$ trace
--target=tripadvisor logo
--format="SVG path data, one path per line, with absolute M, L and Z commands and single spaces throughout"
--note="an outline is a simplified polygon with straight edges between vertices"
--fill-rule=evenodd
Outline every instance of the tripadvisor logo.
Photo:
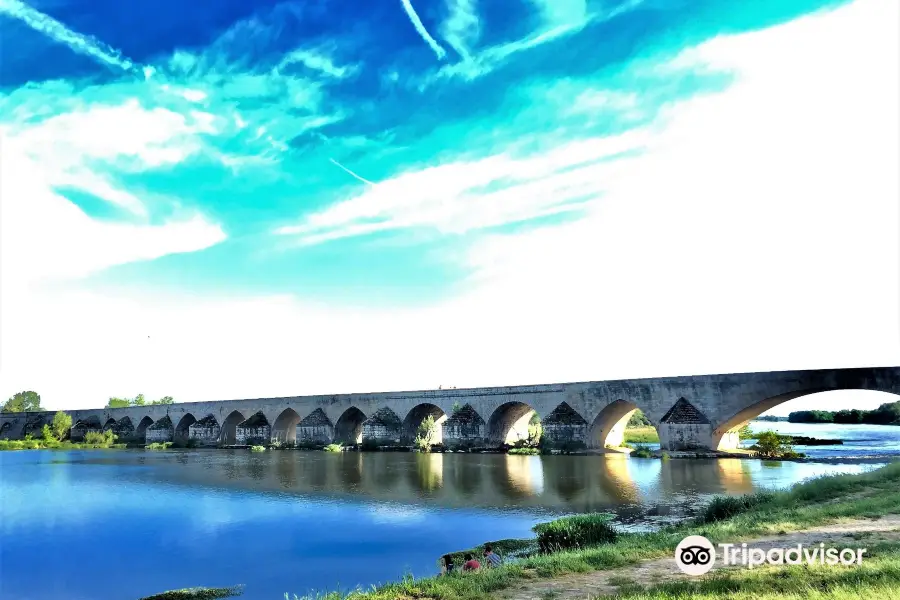
M 711 570 L 715 563 L 716 553 L 714 546 L 709 540 L 702 536 L 694 536 L 685 537 L 677 546 L 675 552 L 675 561 L 681 571 L 689 575 L 696 576 L 702 575 Z
M 790 548 L 772 548 L 768 549 L 748 547 L 747 543 L 739 544 L 722 543 L 717 545 L 722 552 L 723 565 L 741 565 L 751 569 L 764 565 L 781 565 L 818 564 L 830 566 L 843 565 L 860 565 L 867 550 L 846 548 L 825 548 L 824 542 L 815 547 L 805 547 L 801 544 Z M 681 571 L 692 576 L 702 575 L 710 571 L 714 566 L 717 554 L 715 546 L 704 536 L 688 536 L 679 543 L 675 551 L 675 561 Z

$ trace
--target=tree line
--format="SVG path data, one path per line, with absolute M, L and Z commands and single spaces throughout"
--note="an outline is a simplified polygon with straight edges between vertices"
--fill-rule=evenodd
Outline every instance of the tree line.
M 7 413 L 38 412 L 44 410 L 41 405 L 41 397 L 36 391 L 22 391 L 9 398 L 0 408 L 0 412 Z M 144 394 L 139 394 L 132 398 L 124 398 L 110 397 L 105 408 L 119 408 L 135 406 L 156 405 L 163 405 L 174 404 L 175 400 L 170 396 L 165 396 L 157 400 L 147 401 Z
M 132 398 L 123 398 L 113 397 L 109 398 L 106 408 L 122 408 L 134 406 L 157 405 L 166 405 L 175 403 L 174 399 L 170 396 L 164 396 L 158 400 L 146 401 L 144 394 L 139 394 Z
M 863 410 L 855 409 L 835 411 L 814 410 L 790 412 L 787 420 L 792 423 L 823 423 L 900 425 L 900 401 L 891 403 L 886 403 L 873 410 Z

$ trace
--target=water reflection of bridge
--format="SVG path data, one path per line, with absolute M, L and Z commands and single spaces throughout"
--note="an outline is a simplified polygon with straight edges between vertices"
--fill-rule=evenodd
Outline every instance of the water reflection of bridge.
M 191 451 L 144 456 L 142 463 L 159 467 L 151 471 L 156 479 L 192 485 L 209 485 L 304 495 L 361 496 L 378 501 L 404 503 L 426 503 L 444 507 L 537 508 L 555 512 L 581 512 L 607 510 L 615 507 L 620 514 L 627 514 L 632 508 L 636 515 L 649 505 L 674 494 L 696 491 L 708 493 L 745 493 L 752 489 L 751 474 L 745 461 L 731 459 L 709 460 L 640 460 L 621 455 L 605 455 L 592 457 L 483 455 L 477 454 L 362 453 L 348 452 L 338 454 L 286 451 L 257 454 L 239 451 L 229 452 Z

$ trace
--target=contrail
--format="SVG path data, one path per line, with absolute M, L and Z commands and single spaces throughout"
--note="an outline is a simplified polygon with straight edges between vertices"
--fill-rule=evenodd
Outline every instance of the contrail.
M 377 184 L 360 176 L 354 172 L 344 166 L 337 161 L 332 158 L 328 158 L 332 163 L 353 177 L 362 182 L 373 186 Z
M 442 60 L 447 53 L 428 32 L 425 28 L 421 20 L 412 5 L 410 0 L 400 0 L 406 12 L 416 30 L 422 38 L 432 49 L 438 58 Z
M 0 0 L 0 14 L 4 14 L 21 21 L 33 29 L 45 35 L 55 41 L 66 45 L 74 52 L 89 56 L 111 67 L 118 68 L 127 72 L 134 72 L 141 68 L 118 51 L 92 36 L 81 34 L 71 30 L 59 21 L 33 8 L 19 0 Z

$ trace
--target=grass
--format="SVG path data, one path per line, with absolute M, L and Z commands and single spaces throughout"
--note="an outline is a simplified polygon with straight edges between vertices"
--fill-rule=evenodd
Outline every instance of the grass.
M 773 499 L 773 494 L 770 492 L 758 492 L 739 496 L 720 496 L 716 497 L 706 506 L 704 510 L 698 518 L 701 523 L 711 523 L 728 519 L 746 511 L 756 506 L 767 503 Z
M 860 566 L 837 568 L 820 566 L 789 566 L 778 568 L 767 567 L 754 569 L 719 570 L 702 579 L 668 582 L 645 587 L 629 584 L 619 590 L 618 600 L 873 600 L 900 600 L 900 544 L 883 544 L 870 549 L 870 555 Z
M 659 437 L 656 429 L 651 426 L 646 427 L 640 427 L 626 428 L 624 434 L 624 443 L 659 443 Z
M 803 529 L 843 519 L 869 517 L 900 513 L 900 461 L 871 472 L 857 475 L 822 476 L 800 484 L 791 489 L 736 502 L 716 500 L 697 519 L 650 533 L 618 532 L 614 541 L 566 551 L 533 555 L 479 572 L 415 580 L 409 577 L 402 581 L 344 595 L 335 593 L 321 595 L 320 600 L 393 600 L 397 598 L 430 598 L 436 600 L 486 600 L 501 590 L 538 578 L 551 578 L 570 573 L 588 572 L 628 566 L 642 560 L 671 556 L 678 543 L 688 535 L 705 535 L 712 543 L 734 542 Z M 681 584 L 689 587 L 675 588 L 671 583 L 644 589 L 619 588 L 620 597 L 632 600 L 703 600 L 717 598 L 736 600 L 787 598 L 814 598 L 822 600 L 881 599 L 900 600 L 900 563 L 889 557 L 880 562 L 865 563 L 867 587 L 861 592 L 854 591 L 852 580 L 858 567 L 845 573 L 846 579 L 832 587 L 818 585 L 827 573 L 817 571 L 809 576 L 805 588 L 802 579 L 782 584 L 787 595 L 781 595 L 775 585 L 756 579 L 726 581 L 715 578 Z M 525 548 L 535 545 L 535 540 L 504 540 L 506 546 Z M 842 569 L 832 569 L 832 578 Z M 742 573 L 731 577 L 751 577 Z M 480 554 L 479 548 L 467 551 Z M 894 591 L 884 594 L 893 585 Z M 453 553 L 455 561 L 460 553 Z
M 587 547 L 616 541 L 618 533 L 610 524 L 615 515 L 596 513 L 561 518 L 553 521 L 536 525 L 533 529 L 537 536 L 537 541 L 540 551 L 545 553 Z
M 511 455 L 538 455 L 541 453 L 540 449 L 533 447 L 514 447 L 509 449 L 507 453 Z

